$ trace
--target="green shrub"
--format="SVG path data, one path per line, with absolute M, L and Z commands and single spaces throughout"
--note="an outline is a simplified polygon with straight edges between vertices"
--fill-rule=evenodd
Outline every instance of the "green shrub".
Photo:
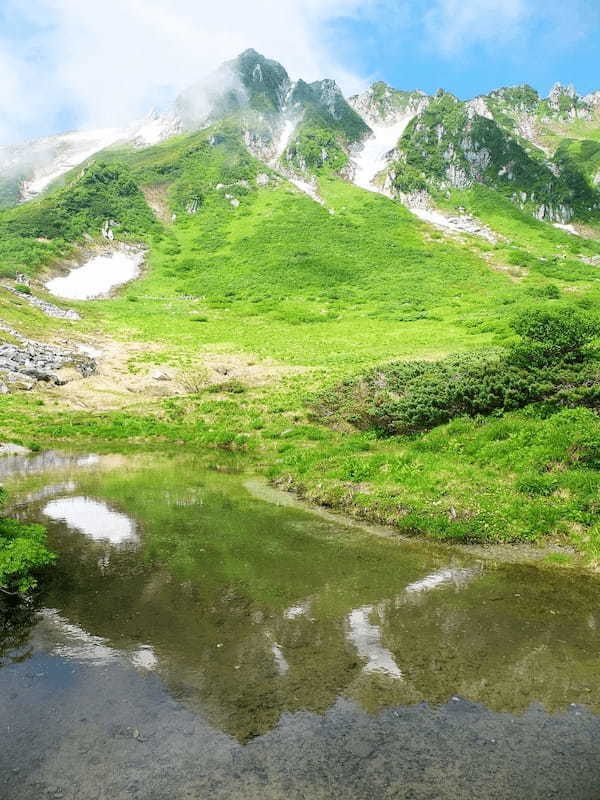
M 600 365 L 588 357 L 588 347 L 598 330 L 597 323 L 587 315 L 571 310 L 554 311 L 531 309 L 516 320 L 515 328 L 523 340 L 509 350 L 486 351 L 453 356 L 436 362 L 394 362 L 372 370 L 358 378 L 345 381 L 317 399 L 314 408 L 319 417 L 331 420 L 341 417 L 361 429 L 372 429 L 382 435 L 402 435 L 425 431 L 461 416 L 475 416 L 515 410 L 535 402 L 545 401 L 550 412 L 558 407 L 584 405 L 600 409 Z M 588 442 L 580 455 L 593 462 L 596 450 Z
M 528 294 L 532 295 L 532 296 L 550 299 L 560 299 L 561 295 L 560 289 L 554 284 L 549 284 L 542 287 L 538 287 L 532 288 L 528 290 Z
M 600 333 L 600 328 L 597 321 L 586 314 L 570 309 L 549 310 L 545 309 L 531 309 L 519 315 L 514 324 L 514 329 L 523 339 L 522 343 L 512 349 L 511 358 L 515 363 L 525 366 L 537 365 L 543 366 L 561 361 L 580 362 L 584 360 L 585 349 Z

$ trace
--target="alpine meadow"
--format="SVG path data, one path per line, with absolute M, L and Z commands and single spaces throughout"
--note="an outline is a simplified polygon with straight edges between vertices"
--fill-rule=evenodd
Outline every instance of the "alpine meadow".
M 348 697 L 368 714 L 466 698 L 497 720 L 541 702 L 548 713 L 584 705 L 595 722 L 600 703 L 592 653 L 594 603 L 568 593 L 596 596 L 600 559 L 600 96 L 557 84 L 545 98 L 529 85 L 502 88 L 466 101 L 450 93 L 398 90 L 381 81 L 348 98 L 333 80 L 291 80 L 284 65 L 248 49 L 183 91 L 169 107 L 121 129 L 74 132 L 0 148 L 0 437 L 3 514 L 0 524 L 0 656 L 24 659 L 29 635 L 62 642 L 49 652 L 64 658 L 75 640 L 126 653 L 136 669 L 157 670 L 173 697 L 245 746 L 278 734 L 304 710 L 327 715 L 336 698 Z M 552 792 L 524 784 L 503 793 L 500 783 L 459 788 L 389 792 L 367 773 L 339 791 L 308 778 L 270 777 L 242 786 L 220 765 L 192 790 L 154 776 L 154 794 L 135 771 L 96 796 L 82 755 L 67 782 L 64 753 L 51 771 L 7 779 L 12 799 L 34 798 L 35 787 L 59 787 L 51 797 L 435 798 L 594 798 L 593 784 L 560 784 L 558 761 Z M 461 666 L 437 668 L 433 644 L 444 607 L 403 606 L 393 576 L 415 585 L 418 547 L 449 598 L 451 640 L 470 613 L 491 613 L 454 652 Z M 246 619 L 324 626 L 316 639 L 332 649 L 319 664 L 304 638 L 288 639 L 272 622 L 252 639 L 240 621 Z M 195 672 L 192 644 L 174 645 L 167 621 L 157 630 L 166 608 L 174 625 L 216 648 Z M 555 634 L 573 651 L 568 687 L 545 626 L 569 608 L 573 614 Z M 159 746 L 136 720 L 114 723 L 139 749 Z M 168 717 L 164 765 L 184 751 L 175 732 L 192 724 Z M 191 615 L 196 604 L 221 618 L 209 635 Z M 234 642 L 242 641 L 254 660 L 235 674 Z M 478 570 L 489 576 L 486 591 L 464 588 Z M 528 611 L 504 607 L 527 593 L 537 592 Z M 492 677 L 485 670 L 505 645 L 507 655 Z M 509 645 L 526 617 L 530 639 Z M 68 501 L 81 506 L 79 521 L 57 506 Z M 28 616 L 35 608 L 43 617 L 43 635 Z M 579 618 L 592 620 L 586 633 L 575 634 Z M 193 518 L 191 507 L 203 491 L 202 512 Z M 73 537 L 91 524 L 87 545 Z M 137 621 L 125 623 L 125 610 L 136 607 Z M 496 646 L 480 644 L 489 626 Z M 460 738 L 458 747 L 473 758 L 471 744 Z M 411 625 L 412 645 L 398 643 Z

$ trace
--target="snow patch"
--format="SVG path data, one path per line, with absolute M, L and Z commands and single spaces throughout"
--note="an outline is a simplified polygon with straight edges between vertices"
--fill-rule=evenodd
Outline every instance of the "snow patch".
M 374 179 L 387 165 L 388 155 L 395 147 L 410 121 L 414 118 L 415 114 L 409 114 L 390 125 L 371 125 L 373 134 L 365 143 L 361 151 L 354 159 L 355 169 L 353 182 L 360 187 L 372 191 L 381 191 L 373 183 Z
M 15 147 L 0 149 L 0 172 L 8 172 L 19 166 L 31 175 L 21 183 L 21 200 L 24 202 L 32 199 L 46 190 L 52 182 L 70 170 L 82 164 L 97 153 L 118 143 L 130 142 L 136 147 L 145 147 L 154 145 L 180 133 L 182 128 L 181 121 L 172 113 L 162 113 L 152 112 L 145 120 L 135 122 L 126 128 L 113 128 L 85 131 L 72 132 L 52 137 L 47 137 Z
M 562 230 L 576 236 L 580 236 L 580 234 L 572 224 L 553 223 L 553 226 L 558 229 Z
M 312 199 L 320 205 L 324 205 L 323 199 L 319 196 L 315 186 L 311 183 L 295 176 L 287 175 L 287 179 L 301 191 L 308 195 Z
M 279 161 L 287 149 L 294 131 L 296 127 L 296 123 L 290 120 L 286 120 L 284 123 L 283 128 L 270 166 L 275 166 Z
M 42 139 L 32 144 L 31 151 L 32 160 L 40 158 L 46 153 L 48 158 L 43 165 L 35 168 L 31 178 L 23 182 L 21 192 L 22 201 L 27 201 L 42 193 L 52 182 L 73 168 L 81 164 L 96 153 L 114 144 L 125 137 L 122 129 L 113 128 L 93 131 L 68 133 L 58 137 Z
M 288 147 L 292 136 L 296 128 L 297 122 L 290 120 L 286 120 L 283 125 L 280 136 L 275 149 L 273 157 L 269 160 L 268 164 L 271 168 L 276 169 L 280 166 L 279 163 L 281 159 Z M 280 171 L 293 185 L 320 205 L 324 205 L 324 202 L 317 192 L 317 188 L 315 184 L 303 179 L 294 173 L 285 169 L 280 169 Z
M 409 211 L 422 220 L 438 228 L 455 233 L 462 234 L 466 233 L 482 237 L 491 243 L 496 243 L 499 239 L 490 229 L 469 215 L 463 214 L 451 216 L 447 216 L 438 211 L 431 208 L 421 206 L 417 206 L 407 203 L 406 205 Z
M 181 121 L 172 113 L 168 113 L 160 114 L 154 111 L 141 123 L 132 136 L 135 147 L 145 147 L 154 145 L 180 133 L 182 129 Z
M 83 265 L 72 270 L 66 276 L 53 279 L 45 284 L 48 291 L 58 297 L 71 300 L 86 300 L 98 298 L 105 296 L 114 288 L 122 285 L 136 278 L 139 274 L 144 258 L 144 252 L 128 249 L 121 249 L 93 257 Z

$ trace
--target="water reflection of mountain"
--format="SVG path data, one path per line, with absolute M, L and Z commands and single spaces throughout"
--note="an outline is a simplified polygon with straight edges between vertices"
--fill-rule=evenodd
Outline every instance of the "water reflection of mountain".
M 539 701 L 551 712 L 577 702 L 599 710 L 597 584 L 593 579 L 513 566 L 484 572 L 478 564 L 433 551 L 377 539 L 318 520 L 304 512 L 268 505 L 247 497 L 234 482 L 211 476 L 210 482 L 178 472 L 157 475 L 152 484 L 104 475 L 88 476 L 78 487 L 135 520 L 140 542 L 125 548 L 87 537 L 60 521 L 49 521 L 50 537 L 62 555 L 40 600 L 47 609 L 33 639 L 47 650 L 73 659 L 126 659 L 138 669 L 156 671 L 176 697 L 243 742 L 275 727 L 283 713 L 304 709 L 323 713 L 340 696 L 352 697 L 368 711 L 420 702 L 442 703 L 459 694 L 498 711 L 522 711 Z M 30 508 L 33 519 L 42 510 L 43 502 Z

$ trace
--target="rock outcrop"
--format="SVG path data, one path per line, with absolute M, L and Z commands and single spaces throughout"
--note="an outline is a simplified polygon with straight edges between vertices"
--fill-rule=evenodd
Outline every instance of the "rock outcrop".
M 96 361 L 89 356 L 69 349 L 28 339 L 12 328 L 2 325 L 0 329 L 9 334 L 17 342 L 0 344 L 0 393 L 4 394 L 16 390 L 30 390 L 39 382 L 62 385 L 68 382 L 64 375 L 58 373 L 66 368 L 72 368 L 84 377 L 94 374 L 96 370 Z

